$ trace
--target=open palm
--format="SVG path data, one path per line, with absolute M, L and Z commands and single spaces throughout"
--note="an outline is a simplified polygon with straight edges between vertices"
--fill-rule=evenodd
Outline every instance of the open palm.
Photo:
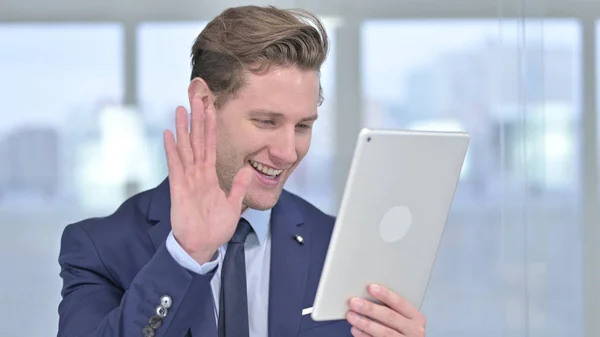
M 219 185 L 216 168 L 216 114 L 214 106 L 208 99 L 206 105 L 200 96 L 190 99 L 191 111 L 191 126 L 188 133 L 188 115 L 185 107 L 177 107 L 176 112 L 176 125 L 177 141 L 170 130 L 164 132 L 164 143 L 167 159 L 169 175 L 171 202 L 171 220 L 173 235 L 182 247 L 199 263 L 207 262 L 219 247 L 230 239 L 236 228 L 242 209 L 242 203 L 252 176 L 252 169 L 248 167 L 242 168 L 235 177 L 228 195 Z

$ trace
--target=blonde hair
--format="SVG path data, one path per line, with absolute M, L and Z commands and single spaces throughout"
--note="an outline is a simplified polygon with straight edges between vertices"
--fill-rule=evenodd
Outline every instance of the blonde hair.
M 329 49 L 328 37 L 323 24 L 315 15 L 303 10 L 284 10 L 273 7 L 243 6 L 227 9 L 209 23 L 196 39 L 191 51 L 192 65 L 191 79 L 198 77 L 203 79 L 216 97 L 217 108 L 243 88 L 245 71 L 260 75 L 274 66 L 296 66 L 304 70 L 314 70 L 319 72 L 326 59 Z M 323 93 L 320 87 L 319 94 L 319 105 L 323 100 Z

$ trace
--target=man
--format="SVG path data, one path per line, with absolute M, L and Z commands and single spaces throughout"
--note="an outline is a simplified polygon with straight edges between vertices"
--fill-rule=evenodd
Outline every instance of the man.
M 284 183 L 307 153 L 321 98 L 319 72 L 328 52 L 327 34 L 318 19 L 305 12 L 247 6 L 226 10 L 206 26 L 192 46 L 192 74 L 188 92 L 191 109 L 191 119 L 183 106 L 176 109 L 176 139 L 169 130 L 163 135 L 170 177 L 159 186 L 132 197 L 110 216 L 85 220 L 68 226 L 63 233 L 59 260 L 64 283 L 59 311 L 59 337 L 132 336 L 286 337 L 291 336 L 393 336 L 424 337 L 424 316 L 398 295 L 382 287 L 369 287 L 370 293 L 384 304 L 356 299 L 350 301 L 346 320 L 316 323 L 303 310 L 312 306 L 332 230 L 334 219 L 297 196 L 283 190 Z

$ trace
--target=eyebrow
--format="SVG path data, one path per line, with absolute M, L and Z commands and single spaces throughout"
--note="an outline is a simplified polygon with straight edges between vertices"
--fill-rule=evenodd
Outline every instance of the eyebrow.
M 252 110 L 251 109 L 250 114 L 257 115 L 263 115 L 267 116 L 271 118 L 276 118 L 280 119 L 285 118 L 284 114 L 283 114 L 279 112 L 261 109 L 256 109 L 258 110 Z M 318 114 L 314 114 L 314 115 L 307 117 L 306 117 L 301 120 L 302 122 L 313 121 L 317 120 L 318 116 Z

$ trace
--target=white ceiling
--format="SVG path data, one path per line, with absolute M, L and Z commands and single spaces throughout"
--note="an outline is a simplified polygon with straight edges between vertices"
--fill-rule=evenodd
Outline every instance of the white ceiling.
M 245 4 L 256 4 L 260 5 L 273 4 L 279 7 L 299 7 L 307 9 L 324 16 L 336 16 L 362 18 L 475 18 L 524 17 L 581 17 L 600 16 L 600 1 L 596 0 L 280 0 L 274 1 L 256 0 L 252 1 L 236 0 L 109 0 L 96 1 L 86 0 L 0 0 L 0 21 L 120 21 L 127 22 L 150 21 L 195 20 L 208 20 L 227 7 Z

